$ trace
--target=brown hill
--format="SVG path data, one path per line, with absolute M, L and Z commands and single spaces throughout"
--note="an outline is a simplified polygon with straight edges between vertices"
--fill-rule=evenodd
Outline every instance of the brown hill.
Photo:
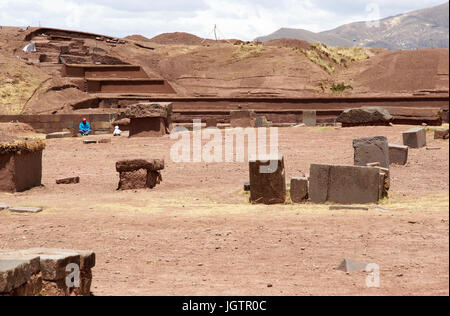
M 151 40 L 146 37 L 145 37 L 141 35 L 132 35 L 125 37 L 125 39 L 137 41 L 146 42 L 150 42 Z
M 71 113 L 73 104 L 85 101 L 87 109 L 95 94 L 84 92 L 80 79 L 63 77 L 58 59 L 58 49 L 72 50 L 75 63 L 79 58 L 81 63 L 123 63 L 140 65 L 150 78 L 166 79 L 175 90 L 178 97 L 210 96 L 215 97 L 311 97 L 334 96 L 331 88 L 334 84 L 343 83 L 354 88 L 344 91 L 346 96 L 395 95 L 410 95 L 418 93 L 448 93 L 449 76 L 448 71 L 449 50 L 439 49 L 404 51 L 377 50 L 358 48 L 337 48 L 320 45 L 310 45 L 306 42 L 286 39 L 265 43 L 220 41 L 211 46 L 207 41 L 201 45 L 202 40 L 194 35 L 185 33 L 162 34 L 151 40 L 171 44 L 153 45 L 151 49 L 137 46 L 132 42 L 116 42 L 100 41 L 95 38 L 74 39 L 70 41 L 40 36 L 37 40 L 38 52 L 25 54 L 21 50 L 27 43 L 24 39 L 27 32 L 18 28 L 4 28 L 0 29 L 0 114 L 39 113 Z M 69 31 L 65 36 L 71 36 Z
M 309 49 L 311 45 L 309 42 L 301 40 L 285 38 L 281 39 L 270 40 L 270 41 L 264 43 L 265 46 L 270 46 L 287 47 L 303 49 Z
M 164 33 L 150 39 L 150 41 L 155 43 L 167 45 L 173 44 L 182 45 L 199 45 L 202 43 L 203 39 L 195 35 L 187 33 L 181 32 L 177 32 L 173 33 Z

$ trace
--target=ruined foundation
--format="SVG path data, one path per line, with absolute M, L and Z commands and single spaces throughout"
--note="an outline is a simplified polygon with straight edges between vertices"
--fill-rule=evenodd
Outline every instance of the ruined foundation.
M 322 203 L 331 202 L 343 204 L 357 204 L 378 203 L 380 199 L 387 195 L 388 185 L 388 169 L 371 167 L 313 164 L 310 171 L 310 187 L 309 192 L 312 203 Z
M 96 258 L 95 253 L 88 251 L 36 248 L 32 249 L 17 251 L 7 250 L 0 250 L 0 296 L 91 296 L 92 273 L 92 269 L 95 265 Z M 71 277 L 76 276 L 79 281 L 79 285 L 75 283 L 76 279 Z
M 270 163 L 259 160 L 254 161 L 250 161 L 250 190 L 251 194 L 250 201 L 256 204 L 283 204 L 286 200 L 286 182 L 285 177 L 284 158 L 280 157 L 277 159 L 271 159 Z M 273 166 L 277 169 L 271 169 L 270 166 Z
M 160 137 L 169 133 L 170 131 L 172 112 L 172 103 L 137 103 L 139 104 L 132 105 L 128 107 L 125 113 L 126 117 L 130 119 L 129 131 L 130 131 L 129 137 Z
M 0 150 L 0 192 L 8 192 L 12 193 L 17 192 L 22 192 L 41 185 L 42 173 L 42 154 L 45 144 L 39 142 L 29 141 L 11 144 L 1 143 Z
M 230 112 L 230 117 L 231 127 L 234 128 L 240 127 L 243 128 L 256 127 L 256 123 L 257 117 L 255 112 L 250 110 L 236 110 Z
M 160 170 L 164 169 L 164 160 L 153 160 L 149 161 L 143 160 L 124 160 L 116 163 L 116 169 L 120 175 L 120 179 L 118 187 L 118 190 L 134 190 L 147 188 L 152 189 L 162 182 L 162 177 Z

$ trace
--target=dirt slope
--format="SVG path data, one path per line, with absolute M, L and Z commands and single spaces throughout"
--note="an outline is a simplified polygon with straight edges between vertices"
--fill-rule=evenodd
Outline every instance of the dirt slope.
M 248 96 L 271 97 L 299 97 L 336 96 L 329 88 L 336 83 L 350 84 L 355 89 L 346 91 L 343 95 L 409 95 L 419 93 L 448 93 L 448 50 L 440 49 L 405 51 L 371 50 L 357 52 L 354 48 L 342 50 L 327 47 L 311 48 L 308 43 L 290 39 L 284 39 L 265 44 L 234 41 L 227 42 L 204 41 L 194 35 L 183 33 L 171 33 L 154 37 L 150 45 L 136 46 L 137 41 L 145 44 L 143 36 L 133 35 L 129 41 L 119 44 L 98 41 L 94 38 L 85 38 L 79 41 L 79 57 L 73 59 L 96 61 L 103 63 L 125 63 L 141 65 L 150 78 L 162 78 L 168 80 L 179 96 L 208 96 L 227 97 Z M 25 45 L 24 36 L 30 31 L 3 27 L 0 31 L 0 77 L 0 113 L 51 113 L 55 111 L 71 111 L 71 104 L 93 97 L 84 92 L 71 80 L 61 76 L 61 66 L 50 62 L 38 62 L 40 47 L 37 54 L 26 54 L 21 51 Z M 55 49 L 56 45 L 41 40 L 41 46 L 50 51 Z M 355 58 L 354 53 L 367 56 Z

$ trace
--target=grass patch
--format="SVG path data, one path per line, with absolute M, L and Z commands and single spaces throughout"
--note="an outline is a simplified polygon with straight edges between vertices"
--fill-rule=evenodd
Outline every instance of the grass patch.
M 365 48 L 354 47 L 350 48 L 340 47 L 330 47 L 324 44 L 320 43 L 313 43 L 310 49 L 306 50 L 304 49 L 300 50 L 306 57 L 330 74 L 334 73 L 338 66 L 347 68 L 352 62 L 361 62 L 369 58 L 369 54 Z
M 343 92 L 348 89 L 354 90 L 352 89 L 354 88 L 350 85 L 346 85 L 345 83 L 339 83 L 337 84 L 333 84 L 331 88 L 330 88 L 332 92 L 336 93 Z
M 260 53 L 263 49 L 263 45 L 262 44 L 254 43 L 245 43 L 239 45 L 232 55 L 232 58 L 237 59 L 242 59 L 250 57 Z
M 43 80 L 43 78 L 23 65 L 13 64 L 5 67 L 4 69 L 0 70 L 0 104 L 1 112 L 7 114 L 22 114 L 24 111 L 25 104 L 39 86 Z

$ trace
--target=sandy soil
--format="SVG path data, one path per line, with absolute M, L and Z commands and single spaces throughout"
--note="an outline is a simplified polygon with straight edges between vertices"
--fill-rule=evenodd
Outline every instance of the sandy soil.
M 436 140 L 429 134 L 429 146 L 442 148 L 435 151 L 411 150 L 408 166 L 392 166 L 391 198 L 377 206 L 371 206 L 369 211 L 329 211 L 327 205 L 297 205 L 257 206 L 248 204 L 248 196 L 242 191 L 243 183 L 248 180 L 248 163 L 175 163 L 170 160 L 170 147 L 175 141 L 168 137 L 135 139 L 113 138 L 111 144 L 83 145 L 80 138 L 50 140 L 44 153 L 43 186 L 23 193 L 0 195 L 0 201 L 15 205 L 42 206 L 46 211 L 36 215 L 20 215 L 0 212 L 0 248 L 60 247 L 95 250 L 98 258 L 94 273 L 93 293 L 97 295 L 449 295 L 449 152 L 448 141 Z M 287 177 L 308 175 L 310 163 L 353 164 L 352 138 L 385 134 L 391 143 L 401 143 L 401 134 L 408 126 L 339 129 L 331 128 L 280 128 L 280 150 L 285 156 Z M 141 157 L 166 159 L 166 169 L 162 171 L 163 183 L 153 190 L 116 192 L 119 177 L 114 168 L 117 160 Z M 381 289 L 368 289 L 365 284 L 367 273 L 347 274 L 336 269 L 345 257 L 381 266 Z M 54 180 L 71 176 L 81 176 L 81 184 L 57 186 Z

